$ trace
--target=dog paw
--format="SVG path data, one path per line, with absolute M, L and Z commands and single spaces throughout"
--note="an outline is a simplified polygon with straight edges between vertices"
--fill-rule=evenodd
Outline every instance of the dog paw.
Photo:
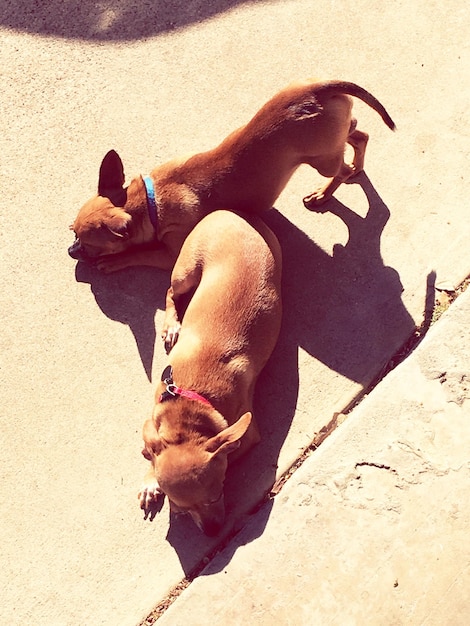
M 138 495 L 139 500 L 141 509 L 147 512 L 158 507 L 159 503 L 161 505 L 163 504 L 164 494 L 161 490 L 156 480 L 152 481 L 152 482 L 144 484 L 141 490 Z
M 347 184 L 351 182 L 357 182 L 357 177 L 364 171 L 363 168 L 356 167 L 353 163 L 348 166 L 350 171 L 348 177 L 343 181 Z
M 181 325 L 179 322 L 175 322 L 173 325 L 165 326 L 164 327 L 161 335 L 165 350 L 167 354 L 169 353 L 176 343 L 178 339 L 181 327 Z
M 96 267 L 105 274 L 109 274 L 123 269 L 129 266 L 129 261 L 127 255 L 115 254 L 109 254 L 98 258 L 96 262 Z
M 307 196 L 303 199 L 303 203 L 306 208 L 311 211 L 320 212 L 325 212 L 328 210 L 322 206 L 330 197 L 325 195 L 322 189 L 320 189 Z

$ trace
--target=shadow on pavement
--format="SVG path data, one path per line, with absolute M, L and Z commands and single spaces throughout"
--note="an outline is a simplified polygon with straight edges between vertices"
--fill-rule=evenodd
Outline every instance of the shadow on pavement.
M 103 2 L 72 0 L 54 0 L 32 3 L 28 0 L 3 0 L 0 13 L 0 26 L 46 36 L 50 35 L 76 39 L 107 41 L 128 41 L 141 39 L 187 26 L 205 20 L 240 4 L 245 4 L 257 0 L 193 0 L 185 2 L 178 0 L 157 0 L 144 2 L 135 0 L 109 0 Z
M 238 548 L 262 536 L 272 510 L 273 500 L 269 500 L 260 507 L 256 516 L 250 519 L 250 531 L 248 535 L 244 531 L 243 536 L 248 536 L 243 543 L 230 541 L 232 528 L 230 524 L 224 529 L 224 536 L 215 539 L 206 537 L 196 530 L 193 522 L 186 516 L 179 516 L 171 520 L 167 536 L 167 540 L 174 548 L 177 553 L 186 576 L 191 580 L 202 574 L 209 575 L 220 571 L 228 564 Z M 215 560 L 204 559 L 209 562 L 208 569 L 201 572 L 205 565 L 202 557 L 215 552 L 219 552 L 223 548 L 224 552 L 218 554 Z M 236 532 L 241 529 L 243 523 L 239 520 L 234 527 Z
M 272 210 L 265 219 L 277 235 L 281 243 L 284 261 L 283 274 L 285 349 L 292 354 L 286 361 L 292 365 L 286 371 L 295 371 L 296 355 L 299 347 L 341 375 L 364 386 L 369 384 L 380 367 L 387 361 L 403 340 L 413 331 L 415 324 L 400 299 L 403 289 L 398 273 L 392 268 L 384 265 L 380 250 L 381 234 L 391 214 L 365 174 L 362 173 L 353 180 L 363 188 L 369 204 L 367 215 L 363 218 L 333 197 L 325 206 L 326 210 L 340 218 L 348 228 L 349 236 L 346 245 L 335 244 L 332 257 L 322 250 L 278 212 Z
M 165 305 L 165 297 L 169 282 L 169 273 L 147 267 L 129 268 L 114 274 L 106 275 L 90 265 L 82 263 L 77 263 L 75 272 L 76 280 L 83 283 L 88 283 L 99 307 L 109 319 L 128 325 L 134 336 L 141 361 L 149 381 L 152 381 L 152 367 L 156 337 L 155 316 L 157 309 L 163 309 Z

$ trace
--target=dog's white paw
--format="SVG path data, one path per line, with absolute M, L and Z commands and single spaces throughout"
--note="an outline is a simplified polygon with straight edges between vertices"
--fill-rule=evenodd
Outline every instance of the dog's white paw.
M 140 504 L 140 508 L 146 511 L 150 509 L 159 503 L 160 499 L 163 499 L 164 495 L 159 486 L 157 481 L 156 480 L 144 484 L 141 490 L 138 495 L 138 497 Z
M 164 327 L 161 334 L 165 349 L 166 353 L 168 354 L 177 342 L 181 328 L 181 324 L 178 322 L 176 322 L 172 325 Z

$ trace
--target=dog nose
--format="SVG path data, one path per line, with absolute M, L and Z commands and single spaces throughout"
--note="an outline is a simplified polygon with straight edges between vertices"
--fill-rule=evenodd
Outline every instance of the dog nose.
M 205 534 L 210 537 L 216 536 L 220 531 L 223 525 L 223 521 L 215 520 L 209 520 L 202 523 L 202 529 Z
M 81 261 L 85 260 L 85 255 L 79 239 L 76 239 L 72 245 L 68 248 L 68 253 L 72 258 L 76 260 Z

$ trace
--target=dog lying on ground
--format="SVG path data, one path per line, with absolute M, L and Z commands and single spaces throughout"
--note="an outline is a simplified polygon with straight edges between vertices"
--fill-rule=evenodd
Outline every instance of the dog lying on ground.
M 99 269 L 109 273 L 132 265 L 147 265 L 171 270 L 187 234 L 208 213 L 220 208 L 255 213 L 271 208 L 294 172 L 302 164 L 308 164 L 330 179 L 323 187 L 304 198 L 304 206 L 313 211 L 329 198 L 339 185 L 362 170 L 368 135 L 356 129 L 356 121 L 351 118 L 352 96 L 359 98 L 376 110 L 392 130 L 396 126 L 380 102 L 363 88 L 348 82 L 330 81 L 297 83 L 286 88 L 265 104 L 248 124 L 230 134 L 220 145 L 209 151 L 171 161 L 154 169 L 150 176 L 134 178 L 125 188 L 123 165 L 117 153 L 111 150 L 102 161 L 99 175 L 98 194 L 83 206 L 71 228 L 75 232 L 76 241 L 69 249 L 69 254 L 76 260 L 95 261 Z M 354 150 L 352 165 L 344 162 L 345 144 L 350 144 Z
M 185 241 L 172 273 L 162 334 L 170 365 L 165 369 L 156 391 L 156 401 L 152 417 L 145 422 L 143 430 L 144 447 L 142 454 L 152 463 L 139 496 L 142 509 L 148 510 L 162 494 L 167 494 L 172 512 L 189 513 L 199 528 L 209 535 L 216 535 L 223 525 L 225 514 L 223 488 L 228 459 L 238 458 L 260 440 L 252 412 L 255 382 L 275 346 L 281 323 L 281 252 L 277 239 L 264 222 L 257 216 L 248 216 L 247 220 L 230 211 L 216 211 L 205 217 L 194 229 Z

